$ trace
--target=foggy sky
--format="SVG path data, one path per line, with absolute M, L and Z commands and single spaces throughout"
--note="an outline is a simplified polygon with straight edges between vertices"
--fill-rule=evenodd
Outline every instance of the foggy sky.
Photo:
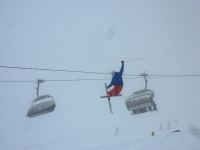
M 150 75 L 192 75 L 199 74 L 200 46 L 200 2 L 196 0 L 192 1 L 186 0 L 172 0 L 166 1 L 162 0 L 144 1 L 118 1 L 111 0 L 107 1 L 73 0 L 64 1 L 42 0 L 26 1 L 0 0 L 0 66 L 36 68 L 91 72 L 108 73 L 112 70 L 120 71 L 121 60 L 131 60 L 141 58 L 144 59 L 125 63 L 124 74 L 139 75 L 145 71 Z M 124 103 L 125 97 L 116 98 L 112 100 L 113 116 L 109 111 L 107 100 L 99 97 L 105 94 L 104 83 L 109 83 L 111 78 L 110 74 L 100 74 L 53 71 L 41 71 L 5 68 L 1 67 L 0 84 L 1 97 L 0 112 L 0 144 L 0 148 L 5 150 L 20 149 L 31 145 L 45 143 L 82 140 L 87 138 L 96 141 L 100 140 L 107 135 L 111 136 L 112 132 L 118 127 L 127 133 L 130 126 L 138 130 L 143 130 L 148 127 L 138 124 L 147 122 L 140 116 L 131 116 Z M 164 77 L 152 78 L 148 76 L 148 87 L 156 92 L 154 99 L 158 108 L 158 112 L 150 116 L 149 120 L 158 125 L 172 119 L 179 119 L 186 127 L 191 124 L 200 127 L 199 116 L 199 96 L 200 82 L 199 77 Z M 63 81 L 48 81 L 41 84 L 40 95 L 50 94 L 54 97 L 56 104 L 55 112 L 31 119 L 25 116 L 31 104 L 36 97 L 36 79 L 51 80 L 98 79 L 105 80 Z M 144 88 L 144 79 L 124 75 L 124 80 L 123 96 L 128 97 L 133 92 Z M 1 82 L 3 81 L 35 81 L 35 82 Z

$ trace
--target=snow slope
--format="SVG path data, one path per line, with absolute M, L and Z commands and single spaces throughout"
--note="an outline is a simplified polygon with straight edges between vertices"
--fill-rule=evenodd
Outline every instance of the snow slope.
M 191 137 L 186 131 L 180 131 L 182 132 L 164 133 L 163 133 L 159 135 L 152 136 L 140 138 L 135 140 L 131 140 L 124 142 L 111 145 L 104 146 L 95 148 L 87 149 L 84 150 L 148 150 L 146 149 L 151 150 L 199 150 L 200 148 L 200 139 L 195 137 Z
M 50 143 L 45 144 L 41 145 L 33 145 L 22 149 L 26 149 L 47 150 L 51 149 L 68 150 L 148 150 L 199 150 L 200 148 L 200 131 L 198 128 L 192 127 L 190 130 L 186 131 L 175 132 L 168 130 L 163 131 L 163 130 L 159 131 L 154 134 L 154 136 L 151 135 L 144 137 L 139 138 L 135 137 L 135 139 L 130 138 L 124 141 L 124 138 L 126 138 L 126 136 L 122 135 L 113 136 L 106 140 L 109 137 L 105 137 L 105 141 L 103 142 L 95 143 L 92 139 L 88 139 L 72 141 L 66 141 Z M 91 145 L 95 145 L 92 148 Z
M 126 115 L 129 117 L 125 118 L 121 117 L 121 119 L 117 120 L 116 116 L 119 115 L 117 111 L 112 115 L 106 115 L 111 121 L 103 128 L 92 130 L 93 126 L 89 126 L 90 130 L 86 129 L 81 131 L 77 128 L 77 132 L 81 132 L 80 135 L 76 134 L 70 134 L 69 129 L 66 138 L 61 139 L 62 135 L 60 132 L 60 136 L 55 134 L 56 140 L 51 140 L 45 141 L 45 139 L 41 142 L 36 140 L 34 141 L 28 142 L 27 141 L 28 145 L 21 148 L 23 150 L 86 150 L 147 150 L 145 149 L 152 150 L 200 150 L 200 129 L 192 124 L 192 122 L 189 124 L 185 122 L 181 118 L 180 120 L 172 119 L 168 121 L 164 118 L 158 117 L 162 115 L 159 111 L 150 112 L 143 114 L 130 116 L 132 115 Z M 118 125 L 117 127 L 119 131 L 115 137 L 116 131 L 113 127 L 114 123 Z M 152 122 L 151 121 L 154 117 L 160 118 L 158 122 L 155 118 Z M 94 120 L 89 123 L 95 122 L 99 120 Z M 180 132 L 172 132 L 177 130 L 180 130 Z M 33 131 L 30 131 L 30 135 L 34 133 Z M 152 132 L 154 132 L 154 136 L 151 136 Z M 101 124 L 101 122 L 98 123 Z

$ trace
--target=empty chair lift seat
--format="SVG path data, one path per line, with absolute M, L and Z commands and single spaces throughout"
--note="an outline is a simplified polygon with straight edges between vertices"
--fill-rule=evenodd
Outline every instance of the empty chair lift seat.
M 147 111 L 151 111 L 155 109 L 156 109 L 155 106 L 155 102 L 153 101 L 154 93 L 152 90 L 148 89 L 143 89 L 145 90 L 140 90 L 135 92 L 131 95 L 128 98 L 125 103 L 126 103 L 127 108 L 129 111 L 133 111 L 134 114 L 141 113 L 143 113 Z

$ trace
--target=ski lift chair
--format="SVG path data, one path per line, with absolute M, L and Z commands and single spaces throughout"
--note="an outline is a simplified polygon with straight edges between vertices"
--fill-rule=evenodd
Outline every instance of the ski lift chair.
M 55 106 L 55 102 L 52 96 L 48 95 L 44 95 L 42 96 L 37 97 L 39 98 L 34 99 L 33 103 L 32 101 L 32 105 L 29 109 L 27 113 L 27 116 L 31 118 L 34 117 L 48 113 L 52 112 L 53 111 L 54 111 L 56 104 Z M 51 97 L 52 99 L 41 103 L 35 104 L 36 101 L 42 100 L 48 98 L 50 98 Z
M 27 116 L 31 118 L 34 117 L 45 114 L 49 113 L 53 111 L 54 111 L 56 105 L 53 97 L 49 95 L 45 95 L 39 96 L 39 84 L 44 82 L 42 81 L 44 80 L 39 80 L 37 81 L 38 87 L 36 88 L 37 90 L 37 98 L 35 98 L 31 105 L 31 106 L 28 111 L 27 114 Z M 50 98 L 50 100 L 46 101 L 36 104 L 35 104 L 37 101 L 46 99 L 49 98 Z
M 137 91 L 133 93 L 133 94 L 129 96 L 127 100 L 125 102 L 126 106 L 129 111 L 132 111 L 132 114 L 137 114 L 146 113 L 144 112 L 150 111 L 157 110 L 155 102 L 153 101 L 154 93 L 152 90 L 148 89 L 147 88 L 147 84 L 146 75 L 145 73 L 140 75 L 145 77 L 145 88 L 142 90 Z

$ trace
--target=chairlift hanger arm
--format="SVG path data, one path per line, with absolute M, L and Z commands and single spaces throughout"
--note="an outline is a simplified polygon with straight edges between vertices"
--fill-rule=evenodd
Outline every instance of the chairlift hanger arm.
M 38 85 L 36 89 L 37 89 L 37 97 L 39 97 L 39 84 L 44 82 L 44 80 L 42 79 L 37 79 L 36 85 L 37 83 Z
M 45 95 L 39 96 L 39 87 L 40 83 L 43 83 L 45 81 L 42 79 L 37 79 L 36 85 L 37 84 L 38 84 L 36 90 L 37 88 L 37 98 L 35 98 L 33 102 L 35 102 L 39 100 L 41 100 L 47 98 L 52 97 L 53 101 L 54 101 L 53 97 L 49 95 Z
M 145 80 L 145 86 L 144 90 L 148 89 L 147 88 L 147 84 L 148 80 L 147 82 L 146 76 L 149 74 L 146 74 L 146 70 L 145 72 L 140 75 L 143 76 L 144 76 Z

